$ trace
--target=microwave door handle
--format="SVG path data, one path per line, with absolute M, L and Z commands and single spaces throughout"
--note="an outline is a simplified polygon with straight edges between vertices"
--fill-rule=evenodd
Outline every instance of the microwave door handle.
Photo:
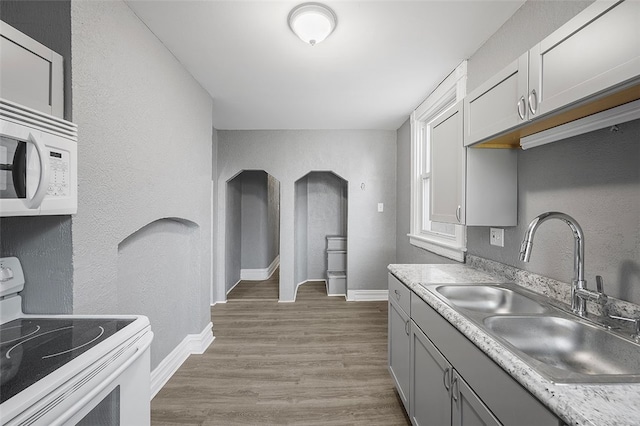
M 33 197 L 27 200 L 27 204 L 29 208 L 34 209 L 39 208 L 47 192 L 49 179 L 49 170 L 46 152 L 46 148 L 42 142 L 41 142 L 30 133 L 28 138 L 30 142 L 34 144 L 39 158 L 40 168 L 40 173 L 38 185 Z

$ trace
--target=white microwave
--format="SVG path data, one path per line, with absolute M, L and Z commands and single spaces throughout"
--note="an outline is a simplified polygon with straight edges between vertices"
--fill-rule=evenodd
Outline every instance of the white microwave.
M 13 216 L 58 215 L 76 214 L 77 210 L 77 128 L 75 124 L 4 99 L 0 99 L 0 217 Z

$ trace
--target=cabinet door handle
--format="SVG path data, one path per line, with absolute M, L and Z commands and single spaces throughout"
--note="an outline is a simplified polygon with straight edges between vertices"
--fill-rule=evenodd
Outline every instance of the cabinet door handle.
M 399 301 L 401 297 L 401 293 L 399 293 L 397 289 L 395 291 L 394 289 L 395 296 L 396 294 L 396 299 Z
M 528 97 L 528 101 L 529 107 L 530 112 L 535 115 L 537 111 L 538 104 L 538 100 L 536 90 L 532 89 Z
M 409 325 L 409 321 L 408 319 L 405 323 L 405 331 L 408 336 L 410 333 Z
M 456 403 L 456 407 L 458 405 L 459 397 L 459 390 L 458 377 L 454 375 L 451 385 L 452 390 L 451 393 L 451 397 L 454 401 Z
M 450 372 L 451 372 L 449 367 L 447 367 L 444 371 L 443 377 L 443 381 L 445 389 L 448 391 L 450 391 L 451 385 L 451 377 Z
M 456 210 L 456 218 L 459 223 L 461 223 L 461 207 L 459 204 Z
M 517 112 L 521 120 L 525 119 L 526 108 L 526 104 L 525 97 L 521 96 L 517 104 Z

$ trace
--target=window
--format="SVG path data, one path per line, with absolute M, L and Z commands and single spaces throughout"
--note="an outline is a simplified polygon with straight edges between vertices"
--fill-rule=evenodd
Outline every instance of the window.
M 452 259 L 464 262 L 464 253 L 466 249 L 466 234 L 464 225 L 458 225 L 430 221 L 430 196 L 431 162 L 432 162 L 430 145 L 431 123 L 457 102 L 463 99 L 466 93 L 466 61 L 464 61 L 445 79 L 411 115 L 411 135 L 412 141 L 411 164 L 411 225 L 409 237 L 411 244 Z

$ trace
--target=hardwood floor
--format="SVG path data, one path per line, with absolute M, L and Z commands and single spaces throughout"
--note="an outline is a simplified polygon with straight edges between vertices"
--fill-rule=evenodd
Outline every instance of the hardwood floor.
M 279 296 L 279 269 L 277 269 L 268 280 L 260 281 L 242 281 L 232 289 L 227 296 L 228 302 L 240 300 L 244 301 L 265 300 L 270 300 L 277 301 Z
M 347 302 L 342 298 L 326 296 L 324 282 L 301 285 L 295 303 L 278 303 L 272 300 L 238 299 L 212 307 L 215 341 L 204 354 L 191 356 L 152 401 L 152 425 L 409 425 L 409 421 L 404 412 L 387 369 L 387 302 Z

